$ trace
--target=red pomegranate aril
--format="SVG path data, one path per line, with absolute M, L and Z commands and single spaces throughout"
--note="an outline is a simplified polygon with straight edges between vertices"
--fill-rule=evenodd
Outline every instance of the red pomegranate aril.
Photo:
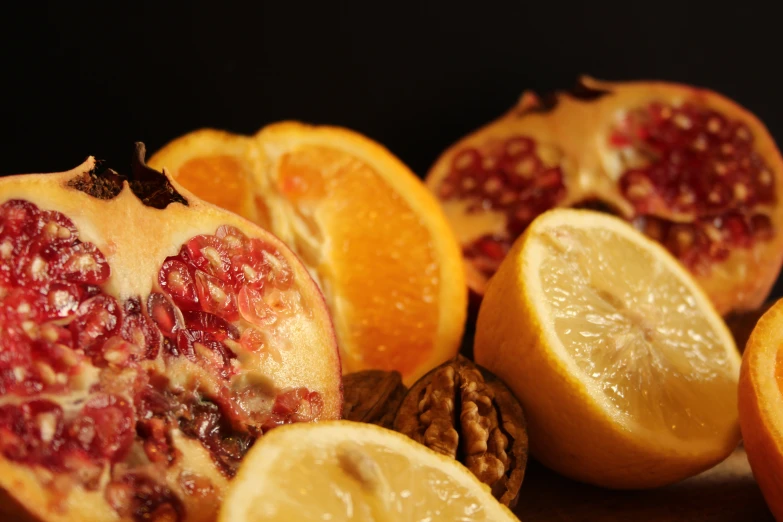
M 237 302 L 239 311 L 243 319 L 254 325 L 261 327 L 266 327 L 276 322 L 277 318 L 271 309 L 264 300 L 262 292 L 249 286 L 244 286 L 237 296 Z
M 109 278 L 110 272 L 110 268 L 106 259 L 97 247 L 90 243 L 79 243 L 61 250 L 58 255 L 59 261 L 58 266 L 63 278 L 68 281 L 80 283 L 96 285 L 104 282 Z
M 165 260 L 161 268 L 158 281 L 161 289 L 168 294 L 177 306 L 184 310 L 192 310 L 199 309 L 199 300 L 194 279 L 193 270 L 186 265 L 180 258 L 174 258 L 170 257 Z
M 479 172 L 482 168 L 482 156 L 476 149 L 465 149 L 456 155 L 452 163 L 452 168 L 457 172 L 465 174 Z
M 175 339 L 177 330 L 184 327 L 184 321 L 181 313 L 166 296 L 157 292 L 152 292 L 148 298 L 147 309 L 152 319 L 159 329 L 162 334 L 170 339 Z
M 113 297 L 106 295 L 99 295 L 83 302 L 79 307 L 75 318 L 70 324 L 70 330 L 73 334 L 76 345 L 97 360 L 101 358 L 99 352 L 104 341 L 117 333 L 121 324 L 122 314 L 117 302 Z
M 80 418 L 91 421 L 91 433 L 84 433 L 83 429 L 72 434 L 80 443 L 83 449 L 96 459 L 105 459 L 115 462 L 124 458 L 134 438 L 135 414 L 132 406 L 124 398 L 113 395 L 95 395 L 88 400 L 81 412 Z
M 41 312 L 42 319 L 53 319 L 69 317 L 77 311 L 81 298 L 81 293 L 79 288 L 74 284 L 62 282 L 56 282 L 49 285 L 46 305 Z
M 63 444 L 63 413 L 61 408 L 53 402 L 46 400 L 32 400 L 18 405 L 7 405 L 0 407 L 0 451 L 7 458 L 28 463 L 56 467 L 60 467 L 57 452 Z
M 125 340 L 132 344 L 136 349 L 132 355 L 132 360 L 148 359 L 150 360 L 156 358 L 162 342 L 161 332 L 150 319 L 140 312 L 130 314 L 126 313 L 120 329 L 120 336 Z
M 30 238 L 23 233 L 29 223 L 36 223 L 40 211 L 36 206 L 29 202 L 21 200 L 10 200 L 0 205 L 0 244 L 6 239 L 10 239 L 16 244 L 25 244 Z
M 751 233 L 750 228 L 744 216 L 740 214 L 734 213 L 725 215 L 722 218 L 722 228 L 728 233 L 727 241 L 730 245 L 735 246 L 746 247 L 750 245 Z
M 478 241 L 477 245 L 480 250 L 482 254 L 492 259 L 499 260 L 503 258 L 506 254 L 506 252 L 502 245 L 498 241 L 491 239 L 482 239 Z
M 203 311 L 218 315 L 230 321 L 236 320 L 238 316 L 236 297 L 233 290 L 228 284 L 221 280 L 197 269 L 195 276 L 196 288 L 200 304 Z
M 762 240 L 767 240 L 771 239 L 774 233 L 771 221 L 768 216 L 761 214 L 754 214 L 751 219 L 751 228 L 754 238 Z
M 259 259 L 259 262 L 254 262 L 252 268 L 262 273 L 266 280 L 264 284 L 269 283 L 281 290 L 287 290 L 293 283 L 293 272 L 291 268 L 278 251 L 266 244 L 260 240 L 253 238 L 250 242 L 250 246 L 248 252 L 252 259 Z
M 516 136 L 518 137 L 513 137 L 507 140 L 504 145 L 504 152 L 507 157 L 512 158 L 523 156 L 531 153 L 535 151 L 535 143 L 531 138 Z
M 230 262 L 225 243 L 219 238 L 215 236 L 201 235 L 193 238 L 186 243 L 185 247 L 186 248 L 191 265 L 198 269 L 220 279 L 225 282 L 231 282 L 230 277 Z
M 238 339 L 240 334 L 237 328 L 227 321 L 216 315 L 207 312 L 195 311 L 184 311 L 182 314 L 186 325 L 188 329 L 210 333 L 213 339 L 222 341 L 227 338 L 232 339 Z

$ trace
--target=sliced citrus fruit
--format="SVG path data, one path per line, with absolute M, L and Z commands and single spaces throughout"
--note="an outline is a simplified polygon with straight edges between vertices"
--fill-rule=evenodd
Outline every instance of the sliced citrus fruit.
M 433 367 L 454 356 L 459 348 L 466 315 L 467 295 L 459 246 L 437 202 L 420 180 L 386 148 L 357 133 L 341 128 L 287 122 L 267 126 L 252 138 L 208 130 L 196 131 L 171 142 L 149 160 L 151 166 L 166 169 L 189 190 L 211 202 L 230 208 L 271 230 L 297 252 L 321 286 L 333 315 L 346 373 L 371 368 L 400 371 L 408 385 Z
M 268 433 L 249 451 L 225 498 L 219 517 L 220 522 L 315 520 L 345 521 L 350 520 L 372 521 L 415 520 L 516 521 L 514 515 L 494 499 L 490 490 L 458 462 L 433 451 L 401 434 L 373 425 L 348 421 L 329 421 L 315 424 L 280 427 Z
M 777 520 L 783 520 L 783 348 L 783 299 L 774 304 L 761 318 L 752 332 L 745 349 L 739 383 L 739 416 L 744 444 L 752 471 L 770 509 Z
M 618 218 L 593 211 L 557 209 L 540 215 L 517 242 L 490 284 L 479 313 L 474 351 L 477 362 L 502 378 L 521 400 L 528 416 L 531 453 L 548 466 L 569 477 L 609 488 L 643 488 L 671 483 L 707 469 L 729 455 L 739 442 L 736 389 L 741 359 L 730 333 L 704 292 L 670 253 Z

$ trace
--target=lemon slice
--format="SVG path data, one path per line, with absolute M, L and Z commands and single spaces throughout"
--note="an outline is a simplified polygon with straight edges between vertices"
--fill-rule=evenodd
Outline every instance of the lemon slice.
M 724 459 L 739 443 L 736 390 L 741 358 L 726 326 L 692 276 L 663 248 L 620 219 L 593 211 L 558 209 L 539 216 L 516 243 L 490 284 L 479 314 L 474 352 L 477 361 L 504 380 L 521 400 L 529 417 L 530 451 L 546 465 L 572 478 L 608 487 L 625 488 L 651 487 L 670 483 L 697 473 Z
M 377 426 L 347 421 L 331 421 L 314 424 L 289 425 L 277 428 L 260 439 L 248 453 L 230 487 L 220 512 L 220 522 L 279 521 L 418 521 L 443 520 L 480 521 L 517 521 L 510 511 L 494 499 L 488 487 L 481 483 L 464 467 L 456 461 L 434 452 L 403 435 Z

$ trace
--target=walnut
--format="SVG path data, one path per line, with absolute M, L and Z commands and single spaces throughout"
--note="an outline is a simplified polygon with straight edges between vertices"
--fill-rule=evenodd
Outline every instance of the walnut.
M 343 419 L 374 424 L 391 429 L 398 408 L 408 390 L 402 382 L 401 373 L 394 371 L 366 370 L 349 374 L 343 376 L 343 386 L 344 400 Z
M 402 401 L 394 421 L 394 429 L 440 453 L 459 460 L 480 480 L 491 488 L 494 496 L 505 505 L 512 507 L 516 504 L 527 461 L 528 444 L 524 414 L 521 406 L 507 387 L 494 375 L 462 356 L 457 357 L 434 369 L 414 384 Z

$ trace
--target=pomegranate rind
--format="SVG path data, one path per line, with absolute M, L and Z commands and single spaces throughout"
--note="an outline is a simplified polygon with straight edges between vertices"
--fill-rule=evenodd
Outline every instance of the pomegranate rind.
M 259 238 L 279 251 L 294 272 L 295 284 L 301 295 L 303 313 L 285 329 L 286 341 L 297 348 L 286 353 L 273 374 L 275 384 L 281 387 L 306 387 L 321 394 L 323 405 L 319 419 L 341 419 L 342 402 L 341 363 L 332 321 L 320 290 L 298 258 L 277 237 L 239 216 L 202 201 L 172 180 L 172 185 L 187 200 L 188 205 L 173 203 L 163 210 L 145 206 L 125 183 L 121 192 L 110 200 L 100 200 L 69 186 L 69 180 L 95 169 L 95 160 L 89 157 L 83 164 L 70 171 L 53 174 L 27 174 L 0 178 L 0 203 L 14 198 L 30 201 L 41 209 L 58 211 L 74 221 L 81 240 L 95 244 L 105 256 L 111 268 L 111 276 L 101 287 L 103 292 L 120 300 L 141 296 L 142 303 L 157 286 L 158 273 L 165 258 L 174 255 L 191 238 L 200 234 L 214 234 L 218 227 L 227 225 L 235 227 L 251 238 Z M 3 502 L 3 509 L 38 520 L 64 521 L 118 520 L 118 515 L 104 498 L 103 486 L 92 492 L 75 485 L 67 495 L 58 494 L 46 483 L 53 475 L 37 467 L 13 462 L 0 454 L 0 496 L 11 498 L 14 502 Z M 173 445 L 183 455 L 166 468 L 164 482 L 184 504 L 182 521 L 214 520 L 218 503 L 228 482 L 202 444 L 173 430 Z M 182 488 L 179 478 L 183 471 L 209 480 L 215 494 L 208 499 L 189 496 Z M 191 378 L 177 372 L 179 367 L 196 373 L 201 370 L 181 365 L 168 368 L 167 375 L 173 381 Z
M 457 141 L 439 156 L 427 174 L 426 184 L 436 194 L 444 178 L 449 174 L 454 156 L 467 147 L 481 148 L 488 142 L 518 135 L 533 137 L 538 143 L 557 147 L 563 156 L 561 165 L 567 194 L 555 207 L 568 207 L 587 201 L 598 200 L 610 206 L 616 214 L 630 220 L 635 214 L 633 206 L 621 193 L 612 166 L 608 136 L 621 111 L 644 106 L 654 101 L 673 103 L 689 100 L 746 124 L 754 138 L 754 149 L 766 162 L 774 176 L 776 205 L 759 207 L 770 217 L 775 234 L 769 241 L 756 241 L 752 249 L 734 248 L 726 260 L 712 265 L 710 273 L 693 274 L 722 315 L 754 309 L 761 305 L 769 294 L 783 263 L 783 196 L 783 160 L 779 149 L 767 128 L 753 113 L 727 97 L 711 90 L 682 84 L 658 81 L 608 82 L 582 76 L 581 84 L 596 91 L 607 91 L 605 95 L 589 100 L 580 100 L 566 93 L 557 93 L 555 107 L 540 112 L 541 99 L 531 91 L 524 92 L 516 105 L 504 114 Z M 443 205 L 461 244 L 465 245 L 481 236 L 467 224 L 472 218 L 447 204 Z M 469 289 L 480 299 L 486 289 L 487 277 L 470 266 L 467 270 Z M 502 228 L 504 222 L 498 221 L 495 226 Z

